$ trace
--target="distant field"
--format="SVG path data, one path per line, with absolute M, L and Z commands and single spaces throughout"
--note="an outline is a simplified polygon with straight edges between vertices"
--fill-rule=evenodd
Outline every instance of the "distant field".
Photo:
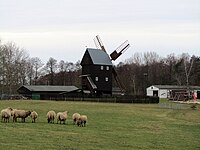
M 39 117 L 36 123 L 31 123 L 31 119 L 27 118 L 26 123 L 14 123 L 11 121 L 8 123 L 0 123 L 0 149 L 5 150 L 17 150 L 21 149 L 26 150 L 39 150 L 43 149 L 54 150 L 56 149 L 61 150 L 106 150 L 112 150 L 154 149 L 167 149 L 171 150 L 175 149 L 194 150 L 200 149 L 200 109 L 192 110 L 190 105 L 185 104 L 183 105 L 168 103 L 163 100 L 162 99 L 161 104 L 128 104 L 106 103 L 73 102 L 72 102 L 56 101 L 23 101 L 0 101 L 0 109 L 8 107 L 38 111 Z M 49 110 L 62 111 L 69 110 L 69 117 L 66 124 L 48 124 L 46 118 L 46 114 Z M 88 123 L 86 127 L 77 127 L 72 124 L 71 115 L 75 112 L 79 112 L 88 116 Z

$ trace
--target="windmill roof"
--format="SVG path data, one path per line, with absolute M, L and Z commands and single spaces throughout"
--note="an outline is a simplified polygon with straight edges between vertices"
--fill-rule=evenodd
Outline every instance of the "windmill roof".
M 108 54 L 102 50 L 101 49 L 97 49 L 87 48 L 87 50 L 92 60 L 93 64 L 100 65 L 112 65 L 111 59 L 110 58 Z
M 25 85 L 21 87 L 24 87 L 30 91 L 41 92 L 39 91 L 46 92 L 66 92 L 66 91 L 68 92 L 76 90 L 77 90 L 79 89 L 75 86 L 34 86 L 36 85 L 32 86 L 27 86 L 29 85 L 25 86 Z

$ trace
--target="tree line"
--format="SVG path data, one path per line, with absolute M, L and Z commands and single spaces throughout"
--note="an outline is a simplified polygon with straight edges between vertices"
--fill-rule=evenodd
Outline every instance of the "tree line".
M 74 85 L 81 88 L 81 80 L 79 76 L 81 75 L 81 68 L 80 61 L 75 62 L 75 63 L 62 60 L 59 61 L 51 57 L 49 59 L 45 64 L 39 57 L 30 57 L 28 53 L 25 49 L 18 47 L 14 42 L 9 42 L 4 44 L 0 42 L 0 94 L 15 94 L 17 89 L 22 85 Z M 157 84 L 158 85 L 200 85 L 200 56 L 191 56 L 186 53 L 176 56 L 175 54 L 171 54 L 166 57 L 160 57 L 157 53 L 153 52 L 146 52 L 144 53 L 134 53 L 132 57 L 129 58 L 123 62 L 121 62 L 114 66 L 122 83 L 123 83 L 127 93 L 137 95 L 144 94 L 146 87 Z M 114 86 L 118 85 L 114 81 Z

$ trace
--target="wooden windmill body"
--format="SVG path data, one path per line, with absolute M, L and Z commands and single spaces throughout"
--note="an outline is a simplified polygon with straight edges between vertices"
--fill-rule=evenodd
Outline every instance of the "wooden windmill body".
M 91 94 L 92 95 L 97 96 L 108 95 L 112 95 L 112 83 L 113 79 L 111 78 L 114 78 L 116 82 L 122 91 L 124 92 L 125 90 L 119 79 L 115 70 L 112 64 L 112 60 L 116 60 L 123 52 L 129 48 L 130 44 L 126 41 L 119 47 L 109 55 L 108 55 L 102 42 L 101 41 L 99 36 L 95 36 L 95 43 L 97 47 L 97 49 L 89 48 L 87 48 L 85 52 L 81 62 L 82 70 L 82 76 L 81 74 L 82 82 L 82 89 L 85 90 L 89 90 Z

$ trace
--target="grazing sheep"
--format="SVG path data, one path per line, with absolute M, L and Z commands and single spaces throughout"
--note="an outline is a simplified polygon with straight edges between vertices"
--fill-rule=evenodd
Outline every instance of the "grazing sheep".
M 72 116 L 73 124 L 76 124 L 77 119 L 81 116 L 80 115 L 79 113 L 74 113 Z
M 85 126 L 86 126 L 87 118 L 87 116 L 85 115 L 81 115 L 77 120 L 77 125 L 82 127 Z
M 8 108 L 1 110 L 1 121 L 4 122 L 2 121 L 6 122 L 9 122 L 9 118 L 11 117 L 11 113 L 13 109 L 9 107 Z
M 9 119 L 11 116 L 8 111 L 4 110 L 2 110 L 1 113 L 2 118 L 2 122 L 9 122 Z
M 57 115 L 57 125 L 59 120 L 60 121 L 60 125 L 63 120 L 63 124 L 65 124 L 65 122 L 68 116 L 68 111 L 64 111 L 66 112 L 58 112 Z
M 48 123 L 54 123 L 54 119 L 56 118 L 56 114 L 55 111 L 49 111 L 47 114 L 47 119 Z
M 37 112 L 33 111 L 32 111 L 30 115 L 30 116 L 32 119 L 32 123 L 35 123 L 35 121 L 38 116 Z
M 20 110 L 17 110 L 13 111 L 13 122 L 17 122 L 17 118 L 21 118 L 21 121 L 24 122 L 25 122 L 25 118 L 27 118 L 31 113 L 31 111 Z

